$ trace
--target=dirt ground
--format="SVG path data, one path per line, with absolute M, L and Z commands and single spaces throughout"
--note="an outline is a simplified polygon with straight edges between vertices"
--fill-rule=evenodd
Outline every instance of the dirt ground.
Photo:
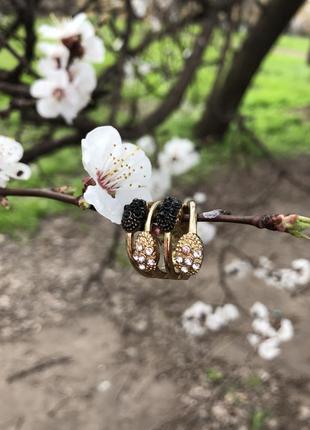
M 201 430 L 224 429 L 252 430 L 269 429 L 310 430 L 310 353 L 309 326 L 310 288 L 294 295 L 269 287 L 252 276 L 244 280 L 229 281 L 226 291 L 219 281 L 219 257 L 228 243 L 254 259 L 263 254 L 269 257 L 280 267 L 287 267 L 294 258 L 309 258 L 309 243 L 284 234 L 273 233 L 242 226 L 219 226 L 217 238 L 206 248 L 207 260 L 199 275 L 189 282 L 150 280 L 139 277 L 126 262 L 121 242 L 115 265 L 110 264 L 104 272 L 98 270 L 112 239 L 113 227 L 96 214 L 83 212 L 77 217 L 62 216 L 42 221 L 39 231 L 30 238 L 20 234 L 16 240 L 1 236 L 0 271 L 0 430 Z M 293 321 L 296 333 L 293 340 L 283 345 L 281 357 L 266 363 L 252 351 L 246 340 L 251 321 L 246 314 L 230 327 L 199 339 L 187 336 L 180 323 L 182 312 L 197 300 L 215 304 L 233 300 L 245 311 L 258 299 L 272 308 L 278 308 Z M 200 185 L 198 190 L 207 191 L 209 198 L 205 207 L 231 209 L 235 213 L 297 212 L 305 215 L 310 214 L 309 192 L 291 184 L 291 177 L 279 179 L 276 173 L 267 166 L 262 165 L 237 172 L 233 169 L 219 171 L 207 185 Z M 290 173 L 305 187 L 310 184 L 309 158 L 285 163 Z

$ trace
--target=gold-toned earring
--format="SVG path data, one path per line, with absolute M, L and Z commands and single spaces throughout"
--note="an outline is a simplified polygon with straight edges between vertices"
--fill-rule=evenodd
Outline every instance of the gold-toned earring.
M 160 270 L 158 266 L 160 258 L 160 247 L 158 241 L 151 233 L 152 218 L 157 207 L 160 203 L 160 201 L 153 202 L 149 210 L 144 231 L 137 234 L 136 238 L 134 238 L 134 233 L 127 233 L 127 252 L 130 260 L 134 268 L 141 274 L 146 277 L 163 278 L 167 277 L 167 273 Z
M 185 201 L 183 205 L 183 213 L 190 211 L 189 212 L 189 217 L 188 232 L 181 235 L 181 238 L 170 233 L 166 233 L 164 237 L 164 253 L 166 268 L 172 278 L 177 279 L 186 279 L 195 274 L 200 270 L 203 259 L 203 243 L 197 234 L 197 216 L 196 203 L 192 200 L 188 201 Z

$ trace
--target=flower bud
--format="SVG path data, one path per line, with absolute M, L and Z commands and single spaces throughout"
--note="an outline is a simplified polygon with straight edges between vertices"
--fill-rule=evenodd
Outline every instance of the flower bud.
M 292 214 L 292 215 L 283 216 L 282 222 L 283 228 L 284 226 L 284 231 L 298 238 L 309 239 L 310 239 L 310 236 L 304 233 L 304 231 L 309 229 L 310 231 L 310 218 L 302 216 L 296 214 Z

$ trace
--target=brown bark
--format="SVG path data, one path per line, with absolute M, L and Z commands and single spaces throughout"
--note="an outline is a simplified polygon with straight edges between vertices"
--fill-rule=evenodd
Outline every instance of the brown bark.
M 249 31 L 249 33 L 240 49 L 233 58 L 231 65 L 228 69 L 220 87 L 215 87 L 209 96 L 202 116 L 196 127 L 196 133 L 198 137 L 203 138 L 210 136 L 215 136 L 220 137 L 226 132 L 231 121 L 235 116 L 254 76 L 257 72 L 265 57 L 279 36 L 285 29 L 293 16 L 305 0 L 271 0 L 265 7 L 260 17 L 257 22 Z

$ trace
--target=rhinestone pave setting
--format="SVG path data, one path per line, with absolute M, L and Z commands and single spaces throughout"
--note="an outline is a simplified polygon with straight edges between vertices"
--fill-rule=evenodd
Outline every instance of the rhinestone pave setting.
M 188 276 L 196 274 L 200 269 L 202 264 L 203 258 L 203 244 L 201 240 L 196 233 L 187 233 L 181 237 L 176 246 L 172 256 L 174 266 L 176 272 Z
M 137 265 L 140 271 L 147 272 L 151 272 L 156 270 L 159 259 L 159 251 L 158 244 L 150 233 L 146 232 L 142 232 L 137 235 L 134 245 L 133 254 L 133 258 Z

